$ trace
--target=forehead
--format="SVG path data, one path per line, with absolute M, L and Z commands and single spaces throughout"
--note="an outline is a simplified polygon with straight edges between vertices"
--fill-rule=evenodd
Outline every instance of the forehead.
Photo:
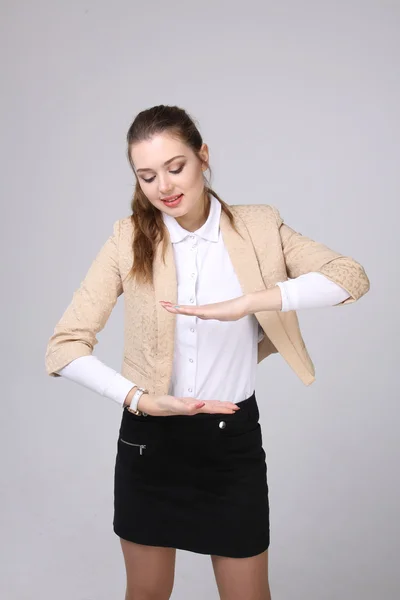
M 184 155 L 188 156 L 190 152 L 190 148 L 179 139 L 166 133 L 161 133 L 133 145 L 131 149 L 131 156 L 136 169 L 145 168 L 156 168 L 160 167 L 168 160 L 177 155 Z

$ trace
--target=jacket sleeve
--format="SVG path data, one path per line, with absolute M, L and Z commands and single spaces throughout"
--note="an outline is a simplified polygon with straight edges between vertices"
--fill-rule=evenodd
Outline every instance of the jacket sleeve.
M 98 343 L 96 336 L 104 327 L 117 301 L 123 290 L 118 260 L 118 246 L 120 222 L 116 221 L 113 227 L 113 232 L 107 240 L 96 256 L 79 288 L 74 292 L 71 302 L 56 325 L 53 333 L 48 342 L 45 357 L 45 366 L 48 375 L 56 377 L 61 376 L 56 372 L 78 357 L 85 356 L 92 354 L 94 346 Z
M 281 241 L 288 277 L 293 279 L 310 272 L 318 272 L 340 286 L 349 293 L 349 297 L 337 305 L 348 304 L 356 301 L 369 291 L 370 283 L 367 275 L 363 267 L 351 257 L 341 255 L 321 243 L 315 241 L 297 232 L 285 223 L 276 207 L 272 207 L 279 229 Z

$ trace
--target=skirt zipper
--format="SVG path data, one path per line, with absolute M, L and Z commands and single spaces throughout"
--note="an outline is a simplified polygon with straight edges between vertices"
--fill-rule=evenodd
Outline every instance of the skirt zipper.
M 120 437 L 120 441 L 128 445 L 135 446 L 139 447 L 140 451 L 140 455 L 144 454 L 143 453 L 143 449 L 146 449 L 146 445 L 141 444 L 137 444 L 128 442 L 121 438 Z

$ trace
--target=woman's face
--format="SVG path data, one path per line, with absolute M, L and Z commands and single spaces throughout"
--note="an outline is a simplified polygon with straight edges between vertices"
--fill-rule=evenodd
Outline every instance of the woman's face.
M 135 143 L 131 149 L 131 156 L 140 187 L 150 202 L 158 209 L 176 218 L 184 216 L 197 211 L 204 198 L 204 186 L 203 171 L 207 168 L 208 160 L 208 147 L 203 143 L 200 154 L 203 164 L 198 158 L 191 148 L 178 139 L 167 133 L 154 135 L 151 139 Z

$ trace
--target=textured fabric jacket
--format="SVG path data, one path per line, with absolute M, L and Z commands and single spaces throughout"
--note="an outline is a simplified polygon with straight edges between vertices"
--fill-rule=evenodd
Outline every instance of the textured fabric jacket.
M 175 321 L 176 316 L 161 307 L 159 300 L 177 301 L 177 285 L 173 249 L 167 232 L 168 245 L 164 263 L 162 259 L 162 244 L 158 245 L 154 265 L 154 284 L 138 284 L 129 274 L 133 260 L 132 246 L 134 231 L 130 216 L 114 222 L 113 232 L 100 250 L 49 339 L 45 358 L 46 372 L 52 376 L 60 376 L 55 372 L 78 357 L 91 354 L 98 341 L 96 336 L 104 327 L 119 296 L 124 293 L 124 353 L 121 369 L 122 375 L 156 394 L 168 394 L 173 361 Z M 231 205 L 240 236 L 234 231 L 225 212 L 221 213 L 220 228 L 223 239 L 244 294 L 272 287 L 277 283 L 313 271 L 321 273 L 344 288 L 351 296 L 341 304 L 354 303 L 370 289 L 369 280 L 362 266 L 352 258 L 344 256 L 315 241 L 298 233 L 284 223 L 277 208 L 267 205 Z M 258 363 L 273 353 L 279 352 L 305 385 L 310 385 L 315 379 L 315 369 L 302 337 L 296 312 L 264 311 L 254 314 L 266 335 L 258 347 Z

